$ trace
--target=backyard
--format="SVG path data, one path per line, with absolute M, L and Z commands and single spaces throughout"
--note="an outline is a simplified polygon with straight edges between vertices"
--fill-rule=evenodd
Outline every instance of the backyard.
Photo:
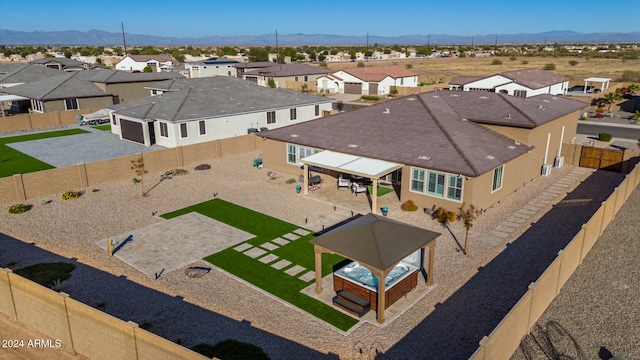
M 356 324 L 357 320 L 321 302 L 301 293 L 302 289 L 313 283 L 288 274 L 287 271 L 296 267 L 307 271 L 298 271 L 299 275 L 314 269 L 314 252 L 309 240 L 316 236 L 308 231 L 301 232 L 298 226 L 234 204 L 220 199 L 214 199 L 162 215 L 166 220 L 191 212 L 196 212 L 255 235 L 255 237 L 245 242 L 243 248 L 261 249 L 264 253 L 254 258 L 238 250 L 239 246 L 233 246 L 209 256 L 205 260 L 218 267 L 325 321 L 344 331 Z M 345 259 L 335 255 L 325 254 L 323 260 L 323 277 L 332 272 L 333 266 Z M 272 240 L 286 238 L 287 234 L 297 233 L 309 232 L 308 234 L 289 241 L 285 240 L 280 243 Z M 274 265 L 284 258 L 289 264 L 278 269 Z
M 80 129 L 65 130 L 16 136 L 0 138 L 0 177 L 7 177 L 16 174 L 22 174 L 50 169 L 55 167 L 11 148 L 6 144 L 50 138 L 87 133 L 88 132 Z

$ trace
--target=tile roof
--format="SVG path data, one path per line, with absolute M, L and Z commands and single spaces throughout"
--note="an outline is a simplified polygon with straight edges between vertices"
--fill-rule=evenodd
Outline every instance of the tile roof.
M 372 66 L 374 67 L 355 68 L 343 69 L 343 71 L 360 79 L 366 81 L 380 81 L 387 77 L 396 78 L 418 76 L 418 74 L 405 68 L 401 66 Z
M 23 84 L 47 79 L 58 76 L 64 75 L 63 71 L 58 70 L 36 65 L 28 64 L 5 64 L 13 66 L 0 66 L 0 84 Z
M 151 60 L 155 60 L 159 62 L 165 62 L 170 61 L 172 64 L 177 65 L 180 63 L 174 58 L 170 55 L 166 54 L 157 54 L 155 55 L 128 55 L 130 58 L 137 62 L 147 62 Z
M 527 69 L 498 73 L 501 75 L 512 80 L 517 83 L 532 89 L 537 89 L 567 81 L 569 81 L 569 79 L 561 75 L 548 71 L 536 68 L 531 68 Z
M 333 101 L 324 97 L 297 92 L 292 90 L 267 88 L 245 80 L 229 77 L 212 77 L 206 78 L 187 79 L 182 90 L 165 93 L 159 96 L 141 99 L 110 107 L 118 114 L 144 120 L 161 120 L 175 122 L 181 122 L 209 118 L 265 111 L 298 106 L 324 103 Z M 184 82 L 180 80 L 170 84 L 165 82 L 165 86 L 177 87 Z
M 481 76 L 456 76 L 450 81 L 449 82 L 450 85 L 463 85 L 480 80 L 485 78 L 487 77 Z
M 125 71 L 106 69 L 102 69 L 95 73 L 91 80 L 95 82 L 103 83 L 107 84 L 118 83 L 142 82 L 159 81 L 175 78 L 184 78 L 184 76 L 176 72 L 148 72 L 132 73 Z
M 514 98 L 500 94 L 481 92 L 460 92 L 438 91 L 401 98 L 365 108 L 261 133 L 263 137 L 322 149 L 335 151 L 470 176 L 478 176 L 528 152 L 530 147 L 482 126 L 479 122 L 531 128 L 578 109 L 585 104 L 573 100 L 542 95 L 526 99 Z M 547 104 L 544 111 L 537 107 L 541 103 Z M 512 119 L 506 119 L 510 113 Z
M 256 75 L 272 77 L 282 77 L 297 76 L 321 74 L 328 74 L 331 72 L 330 70 L 321 68 L 316 66 L 305 64 L 276 64 L 271 66 L 251 71 L 244 73 L 247 75 Z
M 61 75 L 44 80 L 36 81 L 4 89 L 3 91 L 10 94 L 18 95 L 37 100 L 53 100 L 69 98 L 81 98 L 111 95 L 102 90 L 90 80 L 98 70 L 82 70 L 84 71 L 66 72 L 62 72 Z M 60 72 L 57 69 L 52 71 Z
M 264 61 L 262 62 L 253 62 L 239 63 L 233 66 L 237 68 L 247 69 L 251 69 L 264 68 L 272 66 L 276 63 L 268 61 Z
M 83 67 L 89 65 L 89 64 L 76 60 L 65 58 L 61 58 L 55 57 L 53 58 L 47 58 L 37 59 L 29 62 L 29 63 L 39 65 L 45 65 L 49 63 L 57 63 L 61 64 L 63 68 L 71 66 L 78 66 Z

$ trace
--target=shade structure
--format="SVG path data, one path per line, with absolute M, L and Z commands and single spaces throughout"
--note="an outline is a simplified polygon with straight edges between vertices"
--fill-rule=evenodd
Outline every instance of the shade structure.
M 435 240 L 442 234 L 406 224 L 377 215 L 369 213 L 336 228 L 310 241 L 314 246 L 316 274 L 316 293 L 321 293 L 322 273 L 321 254 L 325 252 L 338 254 L 355 261 L 366 267 L 379 279 L 378 286 L 377 322 L 384 323 L 385 297 L 379 294 L 384 294 L 386 276 L 400 261 L 415 251 L 421 248 L 429 247 L 429 285 L 432 279 Z
M 401 168 L 403 164 L 348 154 L 326 150 L 301 159 L 298 161 L 304 164 L 337 171 L 355 175 L 363 176 L 374 179 L 378 179 L 382 176 Z

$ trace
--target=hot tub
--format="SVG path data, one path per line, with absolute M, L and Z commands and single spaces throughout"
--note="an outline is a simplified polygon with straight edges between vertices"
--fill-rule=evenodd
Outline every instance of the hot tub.
M 334 290 L 337 292 L 344 290 L 367 300 L 371 303 L 371 309 L 375 310 L 377 306 L 377 299 L 378 279 L 365 267 L 361 266 L 356 262 L 352 262 L 334 272 L 333 276 L 334 284 Z M 405 262 L 401 262 L 391 270 L 385 281 L 385 308 L 391 305 L 417 286 L 417 279 L 419 270 L 417 266 Z

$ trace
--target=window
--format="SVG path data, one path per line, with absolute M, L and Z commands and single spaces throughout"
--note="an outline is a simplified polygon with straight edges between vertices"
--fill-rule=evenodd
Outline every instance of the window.
M 526 97 L 527 91 L 525 90 L 514 90 L 514 96 L 517 97 Z
M 32 108 L 34 112 L 43 112 L 43 105 L 42 101 L 36 100 L 31 100 L 31 102 Z
M 299 81 L 298 76 L 295 76 L 294 79 L 294 81 L 297 81 L 295 82 Z
M 78 104 L 78 99 L 76 98 L 72 98 L 68 99 L 65 99 L 65 108 L 67 111 L 72 110 L 77 110 L 79 109 Z
M 111 122 L 112 124 L 117 126 L 118 125 L 118 121 L 116 115 L 112 113 L 111 118 Z
M 187 138 L 188 136 L 187 127 L 187 123 L 181 123 L 180 126 L 180 130 L 181 138 Z
M 199 135 L 204 136 L 202 135 L 206 135 L 206 124 L 205 120 L 200 120 L 199 123 Z
M 447 192 L 447 198 L 460 201 L 461 200 L 462 184 L 462 176 L 456 176 L 450 175 L 449 180 Z
M 432 172 L 428 172 L 427 187 L 427 193 L 434 195 L 440 196 L 440 197 L 444 196 L 445 175 L 441 173 Z
M 296 146 L 291 144 L 288 144 L 287 147 L 287 152 L 288 156 L 287 158 L 287 162 L 293 164 L 297 164 L 296 157 Z
M 315 105 L 315 116 L 319 116 L 320 114 L 320 107 L 319 105 Z
M 296 108 L 292 108 L 291 110 L 290 108 L 290 120 L 296 120 L 297 116 L 297 113 Z
M 166 138 L 168 138 L 169 137 L 168 132 L 168 127 L 167 123 L 160 122 L 159 124 L 160 132 L 160 136 Z
M 412 169 L 412 173 L 411 190 L 421 192 L 425 191 L 424 190 L 424 170 L 416 169 Z
M 299 146 L 298 149 L 298 159 L 301 159 L 311 155 L 314 153 L 312 148 L 302 147 L 304 146 Z
M 304 81 L 307 82 L 308 80 L 308 75 L 304 75 Z
M 501 166 L 493 170 L 492 193 L 498 190 L 502 187 L 503 174 L 503 171 L 504 165 L 501 165 Z
M 267 119 L 266 123 L 268 124 L 272 124 L 276 123 L 276 112 L 274 111 L 270 111 L 266 113 Z
M 429 171 L 417 168 L 412 168 L 410 190 L 416 192 L 425 193 L 429 195 L 457 201 L 461 201 L 462 195 L 463 180 L 462 176 Z M 425 172 L 427 173 L 425 181 Z

